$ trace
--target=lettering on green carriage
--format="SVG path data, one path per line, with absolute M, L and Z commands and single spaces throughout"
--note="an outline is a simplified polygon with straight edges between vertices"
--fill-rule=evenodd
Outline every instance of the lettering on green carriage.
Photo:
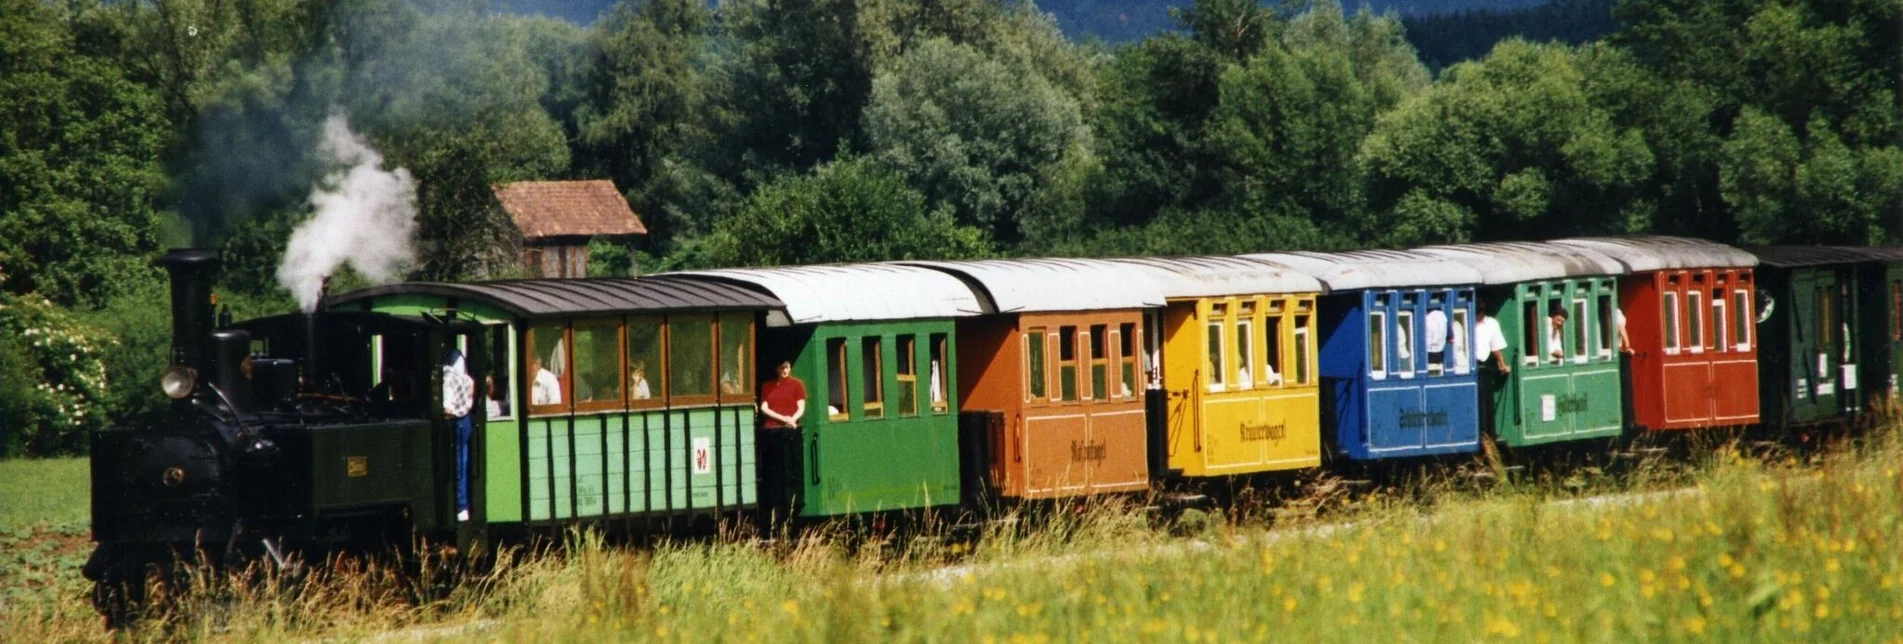
M 1282 440 L 1286 434 L 1285 424 L 1262 424 L 1254 425 L 1243 423 L 1241 427 L 1241 441 L 1246 442 L 1252 442 L 1270 440 Z
M 1401 412 L 1398 425 L 1402 428 L 1419 428 L 1433 426 L 1448 426 L 1448 413 L 1442 408 L 1441 410 L 1423 410 Z
M 1072 461 L 1101 461 L 1107 458 L 1107 448 L 1105 443 L 1101 441 L 1095 442 L 1071 441 L 1071 449 Z
M 1584 393 L 1558 396 L 1555 402 L 1556 413 L 1563 414 L 1571 414 L 1584 413 L 1588 411 L 1588 396 Z

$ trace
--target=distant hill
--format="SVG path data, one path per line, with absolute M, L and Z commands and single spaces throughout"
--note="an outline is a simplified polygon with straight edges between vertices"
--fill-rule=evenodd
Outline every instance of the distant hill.
M 1095 39 L 1113 43 L 1129 42 L 1175 27 L 1168 11 L 1171 6 L 1187 6 L 1191 0 L 1037 0 L 1037 7 L 1055 16 L 1059 25 L 1070 38 L 1077 40 Z M 1544 0 L 1370 0 L 1366 2 L 1344 1 L 1344 6 L 1353 11 L 1365 6 L 1377 12 L 1392 10 L 1404 16 L 1421 16 L 1483 11 L 1502 12 L 1540 5 Z M 498 9 L 517 13 L 545 15 L 581 24 L 589 24 L 616 3 L 612 0 L 496 0 Z
M 1554 41 L 1569 44 L 1590 42 L 1614 31 L 1617 26 L 1611 12 L 1617 0 L 1553 0 L 1543 5 L 1512 10 L 1478 9 L 1444 14 L 1403 17 L 1407 37 L 1417 48 L 1421 61 L 1431 69 L 1438 70 L 1457 62 L 1484 56 L 1500 41 L 1515 36 L 1538 42 Z

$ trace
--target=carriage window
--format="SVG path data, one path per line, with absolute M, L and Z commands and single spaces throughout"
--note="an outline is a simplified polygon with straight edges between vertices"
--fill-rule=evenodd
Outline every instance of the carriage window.
M 836 338 L 826 341 L 828 405 L 827 413 L 830 420 L 844 420 L 848 418 L 846 411 L 848 407 L 846 368 L 846 349 L 845 340 Z
M 1386 365 L 1387 337 L 1385 325 L 1386 321 L 1385 312 L 1376 311 L 1369 314 L 1368 319 L 1368 351 L 1370 362 L 1370 373 L 1376 378 L 1386 377 Z
M 743 395 L 751 393 L 754 380 L 752 376 L 752 315 L 745 313 L 724 313 L 719 316 L 720 341 L 719 346 L 720 377 L 719 384 L 721 395 Z
M 1842 339 L 1841 360 L 1845 365 L 1853 362 L 1855 334 L 1851 333 L 1848 320 L 1840 320 Z M 1839 305 L 1849 303 L 1848 284 L 1838 284 L 1840 300 Z
M 670 394 L 675 397 L 706 396 L 714 394 L 713 351 L 713 320 L 707 317 L 678 316 L 670 318 L 669 330 L 668 357 Z
M 1677 353 L 1680 348 L 1681 331 L 1679 321 L 1678 293 L 1674 292 L 1663 292 L 1661 296 L 1661 303 L 1663 334 L 1665 345 L 1664 350 L 1668 353 Z
M 1284 384 L 1283 367 L 1283 342 L 1284 320 L 1283 316 L 1271 314 L 1265 320 L 1265 337 L 1266 341 L 1264 355 L 1266 369 L 1265 372 L 1264 385 L 1279 386 Z
M 1540 312 L 1537 296 L 1531 296 L 1524 300 L 1521 323 L 1523 331 L 1523 362 L 1530 366 L 1539 364 L 1539 348 L 1542 341 L 1540 337 L 1541 327 L 1545 325 L 1545 318 Z
M 513 390 L 511 386 L 511 378 L 514 373 L 509 356 L 513 355 L 513 337 L 507 325 L 499 324 L 489 326 L 490 335 L 487 344 L 488 355 L 486 362 L 485 386 L 478 392 L 487 400 L 486 413 L 489 420 L 507 419 L 513 417 Z
M 1596 318 L 1598 326 L 1596 352 L 1601 358 L 1610 357 L 1612 347 L 1616 340 L 1616 334 L 1612 311 L 1613 307 L 1610 294 L 1600 293 L 1597 298 Z
M 1078 386 L 1077 345 L 1078 341 L 1077 326 L 1059 326 L 1059 393 L 1062 401 L 1075 401 L 1079 398 Z
M 1893 281 L 1891 285 L 1892 304 L 1891 302 L 1892 313 L 1891 318 L 1892 341 L 1903 340 L 1903 281 Z
M 663 376 L 666 372 L 663 360 L 663 324 L 659 318 L 647 317 L 629 317 L 627 323 L 628 397 L 635 405 L 656 405 L 665 396 Z
M 1744 290 L 1734 290 L 1732 306 L 1737 336 L 1737 351 L 1748 351 L 1751 347 L 1755 321 L 1748 293 Z
M 1396 311 L 1396 328 L 1393 335 L 1395 347 L 1395 362 L 1396 372 L 1408 378 L 1415 372 L 1414 349 L 1411 342 L 1414 314 L 1411 310 Z
M 940 333 L 929 336 L 931 346 L 930 377 L 929 387 L 931 408 L 936 413 L 945 413 L 949 407 L 947 391 L 947 375 L 948 335 Z
M 1714 294 L 1711 304 L 1711 316 L 1713 327 L 1712 334 L 1716 350 L 1723 351 L 1730 348 L 1729 318 L 1726 314 L 1726 303 L 1722 295 L 1722 291 Z
M 1454 373 L 1464 375 L 1471 371 L 1472 364 L 1468 347 L 1471 338 L 1468 328 L 1468 311 L 1464 308 L 1456 308 L 1453 313 L 1449 331 L 1450 352 L 1452 360 L 1452 369 Z
M 916 339 L 914 335 L 900 335 L 897 339 L 897 393 L 898 413 L 902 416 L 914 416 L 918 415 L 917 402 L 917 380 Z
M 1125 324 L 1117 327 L 1117 375 L 1123 384 L 1123 390 L 1121 394 L 1127 398 L 1136 394 L 1136 349 L 1136 324 Z
M 1688 291 L 1686 295 L 1686 312 L 1683 316 L 1688 330 L 1688 340 L 1685 345 L 1698 353 L 1708 347 L 1708 341 L 1705 335 L 1703 325 L 1704 308 L 1702 291 Z
M 1295 356 L 1295 384 L 1307 385 L 1312 381 L 1309 319 L 1308 315 L 1300 315 L 1296 317 L 1293 333 L 1294 337 L 1293 349 Z
M 1218 318 L 1209 321 L 1206 328 L 1206 338 L 1207 346 L 1205 371 L 1208 375 L 1208 381 L 1207 386 L 1210 391 L 1222 391 L 1224 387 L 1227 364 L 1224 346 L 1225 337 L 1223 320 Z
M 529 335 L 529 370 L 531 381 L 531 403 L 539 413 L 553 412 L 568 401 L 564 394 L 569 391 L 569 365 L 565 326 L 561 324 L 546 324 L 531 327 Z
M 1033 399 L 1041 399 L 1047 397 L 1047 388 L 1046 337 L 1044 328 L 1031 328 L 1024 336 L 1028 366 L 1027 377 L 1028 394 Z
M 574 349 L 574 368 L 572 377 L 574 400 L 578 407 L 592 403 L 610 403 L 618 407 L 622 399 L 620 327 L 618 321 L 591 320 L 577 323 L 573 327 Z
M 1583 361 L 1590 353 L 1590 330 L 1589 319 L 1587 315 L 1587 301 L 1583 299 L 1575 299 L 1569 322 L 1573 328 L 1574 356 L 1577 360 Z
M 1833 334 L 1835 326 L 1834 302 L 1827 289 L 1818 288 L 1814 298 L 1817 311 L 1816 319 L 1818 349 L 1821 352 L 1828 351 L 1833 343 Z
M 862 338 L 862 372 L 864 400 L 863 409 L 865 418 L 871 419 L 884 418 L 883 375 L 883 359 L 881 338 L 875 337 Z
M 1107 399 L 1111 396 L 1107 390 L 1108 352 L 1107 341 L 1108 325 L 1092 325 L 1089 330 L 1089 344 L 1090 376 L 1091 382 L 1090 397 L 1098 399 Z
M 1252 319 L 1238 319 L 1236 325 L 1237 363 L 1234 368 L 1238 388 L 1247 389 L 1254 387 L 1253 360 L 1254 356 L 1253 347 L 1258 339 L 1252 335 L 1253 327 Z

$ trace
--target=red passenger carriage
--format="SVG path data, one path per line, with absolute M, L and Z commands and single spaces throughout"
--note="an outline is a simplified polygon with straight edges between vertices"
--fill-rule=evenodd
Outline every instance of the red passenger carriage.
M 1755 292 L 1753 278 L 1756 257 L 1739 249 L 1701 240 L 1664 236 L 1562 239 L 1553 243 L 1591 249 L 1624 263 L 1628 273 L 1620 279 L 1620 298 L 1630 342 L 1629 382 L 1632 412 L 1628 421 L 1645 430 L 1671 430 L 1755 424 L 1759 419 Z

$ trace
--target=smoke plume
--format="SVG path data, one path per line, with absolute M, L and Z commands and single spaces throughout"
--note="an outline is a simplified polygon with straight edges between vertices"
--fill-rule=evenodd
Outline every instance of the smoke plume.
M 295 229 L 277 274 L 278 281 L 293 293 L 304 311 L 314 311 L 320 301 L 323 279 L 345 263 L 374 282 L 392 280 L 413 258 L 411 240 L 416 228 L 416 184 L 406 169 L 384 170 L 382 155 L 350 129 L 342 114 L 333 113 L 325 124 L 321 153 L 341 169 L 332 172 L 312 190 L 309 201 L 315 213 Z

